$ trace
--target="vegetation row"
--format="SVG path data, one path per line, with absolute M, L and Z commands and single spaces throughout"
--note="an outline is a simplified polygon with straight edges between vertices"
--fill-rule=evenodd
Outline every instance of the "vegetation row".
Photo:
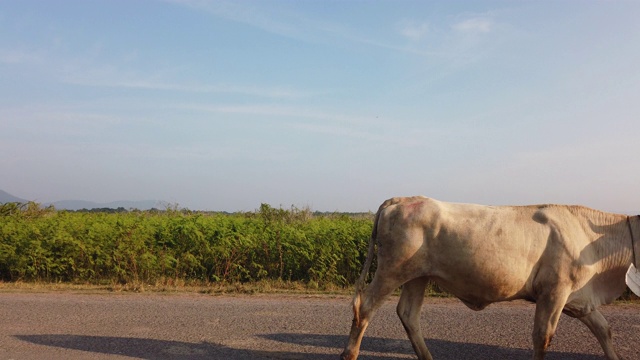
M 266 280 L 278 280 L 344 286 L 355 283 L 365 257 L 372 226 L 372 216 L 351 216 L 342 214 L 313 214 L 309 210 L 293 208 L 285 210 L 264 204 L 254 212 L 229 214 L 223 213 L 199 213 L 179 210 L 153 211 L 83 212 L 59 211 L 52 208 L 43 208 L 35 203 L 22 204 L 8 203 L 0 205 L 0 281 L 80 282 L 93 283 L 115 282 L 120 283 L 138 282 L 150 284 L 171 280 L 208 283 L 215 282 L 252 282 Z

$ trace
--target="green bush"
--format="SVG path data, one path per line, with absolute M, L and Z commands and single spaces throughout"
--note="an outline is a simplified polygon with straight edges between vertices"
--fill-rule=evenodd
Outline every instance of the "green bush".
M 0 206 L 0 279 L 4 281 L 82 282 L 95 283 L 111 282 L 124 284 L 133 282 L 154 283 L 165 281 L 200 282 L 256 282 L 266 280 L 293 281 L 323 285 L 345 286 L 355 282 L 365 257 L 372 226 L 372 216 L 353 216 L 334 214 L 314 214 L 307 210 L 274 208 L 266 204 L 253 212 L 232 214 L 179 211 L 175 209 L 163 211 L 73 212 L 41 207 L 34 203 L 24 204 L 7 203 Z

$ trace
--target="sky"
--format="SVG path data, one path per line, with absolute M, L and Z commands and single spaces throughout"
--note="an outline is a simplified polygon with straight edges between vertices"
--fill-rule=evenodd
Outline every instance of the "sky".
M 288 208 L 292 206 L 320 211 L 375 211 L 385 199 L 395 196 L 423 195 L 445 201 L 499 205 L 554 203 L 579 204 L 607 211 L 640 211 L 640 1 L 306 1 L 112 0 L 55 1 L 5 0 L 0 1 L 0 190 L 34 201 L 82 200 L 102 202 L 121 200 L 163 200 L 192 210 L 253 211 L 263 203 Z

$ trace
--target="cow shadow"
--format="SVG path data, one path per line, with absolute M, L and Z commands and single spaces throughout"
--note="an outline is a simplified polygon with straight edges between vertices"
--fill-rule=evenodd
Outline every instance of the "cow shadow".
M 101 354 L 126 356 L 140 359 L 183 360 L 228 359 L 232 360 L 247 359 L 271 359 L 275 358 L 309 360 L 313 359 L 324 360 L 336 360 L 346 340 L 345 336 L 318 334 L 279 333 L 259 335 L 264 339 L 282 343 L 293 344 L 311 347 L 321 347 L 335 349 L 335 354 L 324 354 L 313 352 L 278 351 L 276 346 L 271 346 L 276 350 L 257 350 L 236 348 L 214 343 L 192 343 L 176 341 L 126 337 L 93 336 L 56 334 L 26 335 L 15 335 L 17 339 L 34 344 Z M 531 356 L 531 350 L 506 348 L 489 345 L 459 343 L 433 339 L 427 339 L 427 344 L 434 357 L 439 360 L 498 359 L 528 360 Z M 414 354 L 408 340 L 369 337 L 362 340 L 363 359 L 389 359 L 398 358 L 398 355 Z M 603 358 L 587 354 L 557 352 L 550 352 L 545 359 L 552 360 L 594 360 Z M 363 351 L 389 354 L 384 356 L 367 354 Z
M 490 345 L 454 342 L 436 339 L 425 339 L 428 347 L 435 360 L 463 360 L 494 359 L 531 360 L 533 349 L 526 349 L 508 348 Z M 340 352 L 346 340 L 346 336 L 327 335 L 297 334 L 293 333 L 285 334 L 268 334 L 259 336 L 267 339 L 282 342 L 310 346 L 339 348 L 336 353 Z M 408 339 L 396 339 L 369 337 L 363 337 L 361 348 L 362 353 L 366 351 L 378 353 L 403 354 L 415 355 Z M 602 360 L 603 357 L 590 354 L 559 352 L 549 351 L 544 360 Z M 374 359 L 376 356 L 364 355 L 363 359 Z M 395 356 L 384 356 L 386 360 Z

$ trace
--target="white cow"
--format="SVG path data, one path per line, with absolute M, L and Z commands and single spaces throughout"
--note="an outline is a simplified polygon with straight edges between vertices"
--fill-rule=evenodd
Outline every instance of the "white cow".
M 381 205 L 376 216 L 366 262 L 356 286 L 356 292 L 353 302 L 354 318 L 348 343 L 341 357 L 345 360 L 357 359 L 362 338 L 374 312 L 395 289 L 403 285 L 397 311 L 419 360 L 433 359 L 424 341 L 419 322 L 426 284 L 430 280 L 457 297 L 471 309 L 480 310 L 494 302 L 524 299 L 536 303 L 533 337 L 534 359 L 543 359 L 562 313 L 577 318 L 587 325 L 601 345 L 608 360 L 619 359 L 613 347 L 609 325 L 597 308 L 618 298 L 625 290 L 625 272 L 640 251 L 640 246 L 633 236 L 640 237 L 640 219 L 606 213 L 580 206 L 547 205 L 531 206 L 487 206 L 468 204 L 446 203 L 423 197 L 392 198 Z M 377 242 L 378 268 L 371 283 L 364 290 L 364 285 L 372 260 Z

